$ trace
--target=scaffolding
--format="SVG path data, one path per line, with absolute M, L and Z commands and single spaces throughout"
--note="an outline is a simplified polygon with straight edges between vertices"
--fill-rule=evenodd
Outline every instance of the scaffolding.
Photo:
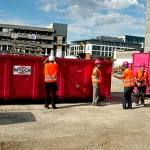
M 41 56 L 43 51 L 42 49 L 42 45 L 38 43 L 33 43 L 29 42 L 17 41 L 16 38 L 13 42 L 13 45 L 11 49 L 10 50 L 11 54 L 27 55 L 36 56 Z

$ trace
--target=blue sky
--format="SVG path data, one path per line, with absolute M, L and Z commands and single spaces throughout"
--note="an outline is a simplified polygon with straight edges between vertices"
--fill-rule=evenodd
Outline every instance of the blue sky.
M 72 41 L 85 39 L 96 38 L 96 36 L 112 36 L 117 37 L 123 35 L 145 36 L 146 7 L 146 0 L 0 0 L 0 23 L 7 24 L 23 25 L 32 26 L 45 27 L 53 23 L 59 23 L 68 24 L 68 35 L 67 39 L 68 41 L 68 45 Z

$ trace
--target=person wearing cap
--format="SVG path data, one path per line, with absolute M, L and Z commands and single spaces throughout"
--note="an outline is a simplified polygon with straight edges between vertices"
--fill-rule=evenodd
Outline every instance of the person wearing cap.
M 137 98 L 135 103 L 137 107 L 138 105 L 139 107 L 139 101 L 141 101 L 141 105 L 146 106 L 144 101 L 145 97 L 146 90 L 146 86 L 148 86 L 148 76 L 146 71 L 145 70 L 145 63 L 141 63 L 140 66 L 140 68 L 137 72 L 136 70 L 135 77 L 135 78 L 137 86 L 137 90 L 136 94 Z
M 129 68 L 129 64 L 126 60 L 124 63 L 123 61 L 122 68 L 123 72 L 121 76 L 115 74 L 112 76 L 118 79 L 122 79 L 124 88 L 124 92 L 123 99 L 122 103 L 123 109 L 132 109 L 132 103 L 131 96 L 135 85 L 134 72 Z
M 44 87 L 46 95 L 45 98 L 45 103 L 44 107 L 47 109 L 49 109 L 50 99 L 50 92 L 52 92 L 52 108 L 54 109 L 58 108 L 56 106 L 56 100 L 57 84 L 58 69 L 58 65 L 55 61 L 55 57 L 54 56 L 50 56 L 43 62 L 44 66 L 44 71 L 45 81 L 45 85 Z
M 95 67 L 93 69 L 91 78 L 92 78 L 93 93 L 93 100 L 92 105 L 95 106 L 100 106 L 99 100 L 100 96 L 100 84 L 102 81 L 102 75 L 100 70 L 101 62 L 98 58 L 94 63 L 95 63 Z

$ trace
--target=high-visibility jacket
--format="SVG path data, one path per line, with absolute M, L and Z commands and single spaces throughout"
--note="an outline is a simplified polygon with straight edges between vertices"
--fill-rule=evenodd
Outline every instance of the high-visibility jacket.
M 56 63 L 52 63 L 50 62 L 45 64 L 44 72 L 45 78 L 45 82 L 57 82 L 58 68 L 58 64 Z
M 146 71 L 142 72 L 139 70 L 138 70 L 135 75 L 136 80 L 138 81 L 137 86 L 147 86 L 147 72 Z
M 92 82 L 95 83 L 101 83 L 102 81 L 102 75 L 100 69 L 99 69 L 96 67 L 95 66 L 92 73 L 92 77 L 90 78 L 92 78 Z
M 122 77 L 123 75 L 123 86 L 126 87 L 130 87 L 135 86 L 135 82 L 134 75 L 133 71 L 131 69 L 127 68 L 123 73 Z

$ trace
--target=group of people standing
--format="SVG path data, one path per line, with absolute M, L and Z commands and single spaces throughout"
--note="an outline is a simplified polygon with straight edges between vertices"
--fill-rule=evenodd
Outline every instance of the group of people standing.
M 146 90 L 146 86 L 148 86 L 148 76 L 146 71 L 145 70 L 145 65 L 143 62 L 140 66 L 140 70 L 138 70 L 134 75 L 134 72 L 129 68 L 129 64 L 126 60 L 122 65 L 122 69 L 123 73 L 120 76 L 115 74 L 113 75 L 115 78 L 122 79 L 124 88 L 124 92 L 122 104 L 123 104 L 123 109 L 132 109 L 132 103 L 131 96 L 133 92 L 135 85 L 137 86 L 137 97 L 136 104 L 138 107 L 140 101 L 141 103 L 141 105 L 145 106 L 145 102 L 144 102 Z M 54 109 L 58 108 L 56 106 L 56 99 L 57 85 L 58 69 L 58 65 L 55 61 L 55 57 L 54 56 L 50 56 L 43 62 L 44 66 L 45 83 L 45 87 L 44 85 L 46 95 L 45 98 L 45 103 L 44 107 L 47 109 L 49 109 L 50 99 L 50 93 L 52 90 L 52 108 Z M 100 84 L 102 81 L 101 64 L 101 60 L 97 59 L 94 63 L 95 63 L 95 67 L 93 69 L 91 77 L 93 89 L 93 98 L 92 105 L 95 106 L 100 106 L 100 100 L 99 102 L 100 94 Z
M 145 103 L 144 98 L 145 100 L 146 87 L 149 86 L 148 79 L 148 75 L 146 71 L 145 72 L 145 67 L 146 67 L 144 63 L 140 64 L 140 69 L 134 73 L 132 69 L 129 68 L 129 64 L 126 60 L 122 65 L 122 70 L 123 72 L 121 76 L 115 74 L 112 76 L 118 79 L 122 79 L 124 88 L 123 103 L 122 101 L 123 107 L 123 109 L 132 109 L 132 101 L 131 96 L 133 92 L 133 90 L 135 86 L 137 87 L 136 98 L 136 103 L 135 101 L 136 106 L 138 106 L 140 101 L 140 103 L 141 105 L 146 106 Z

